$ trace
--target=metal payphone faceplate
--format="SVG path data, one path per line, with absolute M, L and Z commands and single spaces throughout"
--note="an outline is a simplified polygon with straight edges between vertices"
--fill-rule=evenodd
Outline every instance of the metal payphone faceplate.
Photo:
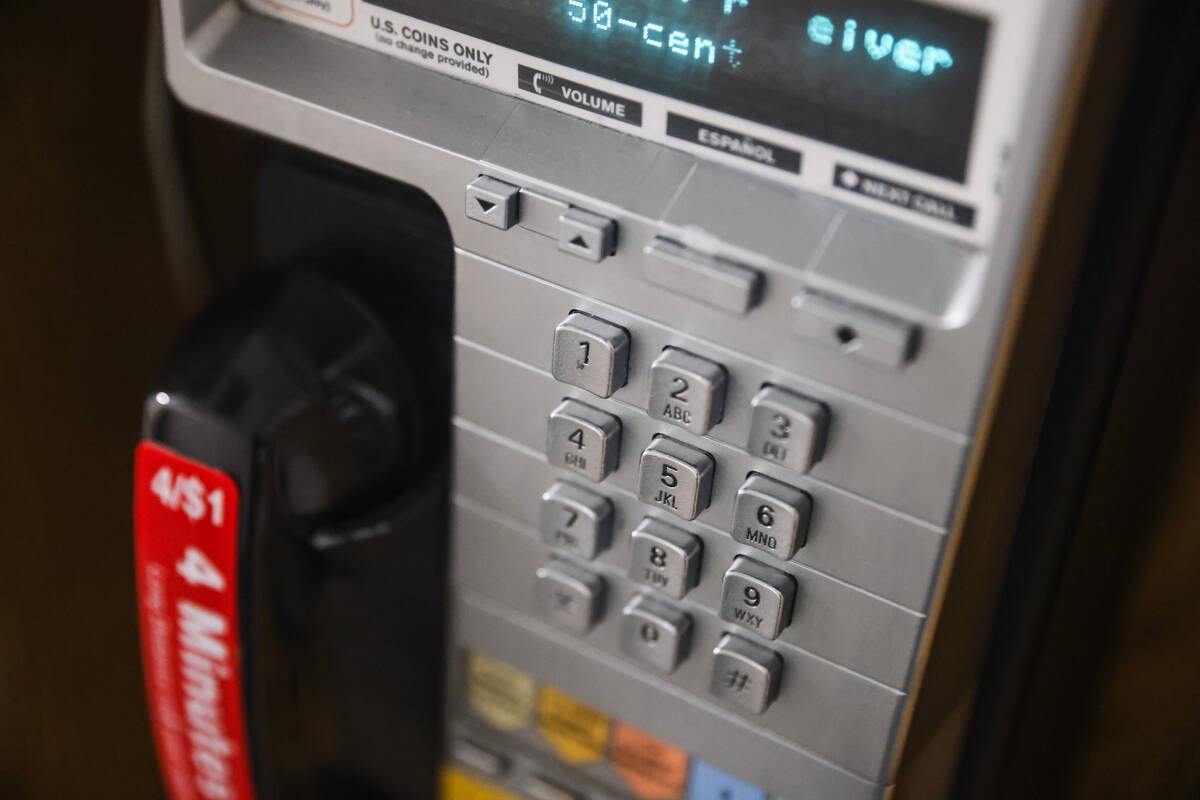
M 482 776 L 539 798 L 565 786 L 590 797 L 644 796 L 656 775 L 683 773 L 679 793 L 724 785 L 753 797 L 880 798 L 891 781 L 960 492 L 1011 291 L 1054 113 L 1056 93 L 1004 85 L 1009 108 L 984 91 L 981 141 L 1004 142 L 1010 161 L 1001 196 L 975 161 L 970 186 L 988 220 L 968 234 L 846 197 L 634 136 L 252 12 L 233 2 L 164 1 L 169 81 L 186 104 L 422 188 L 443 208 L 457 244 L 455 461 L 452 581 L 451 723 L 460 781 Z M 1019 15 L 1036 34 L 1018 54 L 1055 87 L 1066 75 L 1081 13 L 1079 3 L 1027 4 Z M 596 523 L 587 545 L 556 527 L 546 506 Z M 793 517 L 804 531 L 782 546 L 769 527 Z M 649 639 L 676 649 L 667 657 L 648 654 Z M 1017 60 L 991 56 L 992 74 Z M 646 764 L 629 754 L 655 752 Z

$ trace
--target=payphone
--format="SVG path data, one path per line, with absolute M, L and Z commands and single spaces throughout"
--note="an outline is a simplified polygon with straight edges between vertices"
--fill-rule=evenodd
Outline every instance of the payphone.
M 1097 9 L 1082 1 L 489 0 L 467 3 L 414 0 L 163 0 L 167 79 L 182 103 L 291 145 L 260 181 L 270 267 L 201 316 L 150 393 L 137 473 L 139 572 L 147 682 L 160 757 L 172 798 L 394 797 L 690 800 L 884 798 L 894 785 L 947 590 L 1030 272 L 1029 241 L 1041 232 L 1041 206 Z M 336 251 L 289 246 L 328 227 L 351 245 Z

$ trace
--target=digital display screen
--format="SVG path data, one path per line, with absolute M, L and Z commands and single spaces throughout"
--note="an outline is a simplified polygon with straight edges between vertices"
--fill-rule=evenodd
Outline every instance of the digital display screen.
M 373 0 L 377 5 L 544 59 L 656 93 L 847 148 L 959 182 L 964 182 L 989 25 L 984 17 L 908 0 L 470 0 Z

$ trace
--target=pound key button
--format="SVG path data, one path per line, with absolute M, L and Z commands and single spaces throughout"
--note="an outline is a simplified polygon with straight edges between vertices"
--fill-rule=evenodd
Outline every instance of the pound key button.
M 713 695 L 756 714 L 762 714 L 776 697 L 782 668 L 782 660 L 779 655 L 768 649 L 732 634 L 725 634 L 714 650 L 713 671 L 709 690 Z

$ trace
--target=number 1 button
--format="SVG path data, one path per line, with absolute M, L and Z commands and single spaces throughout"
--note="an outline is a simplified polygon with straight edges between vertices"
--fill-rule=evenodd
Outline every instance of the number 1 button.
M 573 312 L 555 329 L 552 357 L 552 372 L 555 379 L 576 386 L 600 397 L 607 398 L 627 383 L 630 336 L 623 328 L 579 312 Z

